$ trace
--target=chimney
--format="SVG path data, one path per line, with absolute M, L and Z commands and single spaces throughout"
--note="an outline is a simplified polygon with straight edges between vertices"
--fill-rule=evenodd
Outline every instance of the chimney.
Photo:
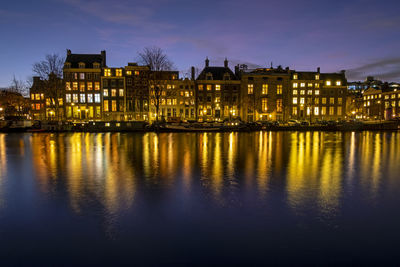
M 191 68 L 191 79 L 194 80 L 195 80 L 195 68 L 193 65 Z
M 235 71 L 235 75 L 238 76 L 239 76 L 239 65 L 240 64 L 236 65 L 234 71 Z
M 317 73 L 320 73 L 320 67 L 317 68 Z
M 228 68 L 228 62 L 227 58 L 225 58 L 224 63 L 224 67 L 227 68 Z
M 106 52 L 107 51 L 103 50 L 101 51 L 102 61 L 101 65 L 102 63 L 102 67 L 106 67 Z
M 71 50 L 69 49 L 67 49 L 67 56 L 71 55 Z
M 209 61 L 208 56 L 205 61 L 205 67 L 209 67 Z

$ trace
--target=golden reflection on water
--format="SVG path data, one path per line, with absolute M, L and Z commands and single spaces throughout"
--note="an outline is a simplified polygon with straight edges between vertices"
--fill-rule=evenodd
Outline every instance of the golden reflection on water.
M 400 133 L 363 132 L 357 133 L 289 132 L 254 132 L 252 133 L 187 133 L 177 134 L 169 133 L 161 134 L 151 133 L 137 134 L 103 133 L 45 134 L 33 134 L 16 142 L 21 157 L 32 159 L 33 174 L 41 191 L 47 194 L 54 194 L 59 190 L 66 189 L 70 206 L 78 214 L 88 207 L 87 202 L 94 201 L 101 203 L 108 214 L 115 215 L 133 206 L 138 193 L 145 188 L 160 188 L 153 193 L 168 192 L 170 196 L 183 194 L 186 199 L 199 196 L 199 190 L 207 195 L 212 196 L 211 200 L 217 205 L 224 205 L 243 192 L 261 201 L 267 202 L 271 192 L 284 192 L 285 201 L 292 211 L 301 213 L 314 206 L 321 214 L 334 215 L 340 210 L 343 196 L 361 188 L 371 201 L 378 198 L 384 183 L 390 191 L 389 183 L 395 189 L 399 182 L 392 174 L 400 161 Z M 4 180 L 10 168 L 7 147 L 7 135 L 0 135 L 0 204 L 4 185 Z M 389 177 L 385 177 L 384 173 L 390 173 Z

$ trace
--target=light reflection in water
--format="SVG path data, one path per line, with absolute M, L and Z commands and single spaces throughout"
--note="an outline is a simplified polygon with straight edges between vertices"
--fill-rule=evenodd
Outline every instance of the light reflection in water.
M 171 193 L 164 196 L 169 198 L 181 195 L 188 201 L 194 198 L 212 196 L 211 201 L 219 207 L 243 198 L 243 193 L 265 203 L 271 198 L 271 193 L 285 192 L 285 200 L 291 211 L 297 214 L 305 214 L 312 206 L 324 217 L 336 216 L 340 210 L 343 196 L 352 193 L 356 188 L 372 202 L 380 196 L 384 183 L 389 191 L 397 187 L 399 182 L 391 176 L 385 180 L 385 173 L 397 167 L 400 160 L 400 134 L 371 132 L 350 133 L 296 132 L 255 132 L 253 133 L 236 133 L 158 134 L 154 133 L 134 134 L 104 133 L 38 134 L 15 136 L 0 134 L 0 206 L 2 202 L 7 173 L 14 162 L 10 162 L 10 144 L 16 144 L 18 155 L 26 160 L 31 159 L 33 175 L 40 191 L 51 196 L 65 190 L 68 196 L 69 205 L 75 213 L 84 213 L 93 201 L 101 204 L 111 225 L 122 211 L 134 208 L 137 197 L 147 189 L 157 189 L 153 194 Z

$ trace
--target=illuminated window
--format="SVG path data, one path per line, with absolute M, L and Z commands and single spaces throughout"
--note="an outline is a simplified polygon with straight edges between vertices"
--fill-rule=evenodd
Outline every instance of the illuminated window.
M 277 85 L 277 94 L 280 95 L 282 94 L 282 85 Z
M 132 75 L 132 71 L 126 71 L 126 75 Z
M 85 73 L 79 73 L 79 78 L 82 80 L 86 79 L 85 78 Z
M 319 98 L 315 98 L 314 102 L 315 104 L 319 104 Z
M 116 97 L 117 91 L 116 89 L 112 89 L 111 91 L 111 95 L 112 97 Z
M 326 115 L 326 107 L 322 107 L 321 110 L 321 115 Z
M 116 76 L 121 77 L 122 75 L 122 69 L 116 69 Z
M 262 94 L 268 94 L 268 84 L 262 84 Z
M 104 89 L 103 95 L 106 97 L 108 97 L 109 93 L 108 95 L 108 89 Z
M 139 75 L 139 71 L 134 71 L 134 73 L 137 77 Z
M 335 100 L 332 96 L 330 99 L 330 103 L 332 106 L 335 102 Z
M 63 104 L 63 98 L 58 98 L 58 103 L 61 107 Z
M 36 104 L 36 110 L 40 110 L 41 108 L 40 104 Z
M 73 94 L 73 101 L 74 103 L 78 103 L 78 94 Z
M 326 104 L 326 98 L 324 96 L 322 99 L 322 104 Z
M 330 107 L 329 108 L 329 115 L 334 115 L 334 107 L 332 106 Z
M 35 99 L 35 95 L 33 94 L 31 94 L 31 99 L 34 100 Z
M 320 79 L 320 75 L 318 74 L 315 75 L 315 80 L 319 80 Z
M 312 95 L 312 90 L 308 90 L 307 94 L 308 92 L 308 95 Z
M 40 100 L 40 94 L 36 94 L 36 100 Z
M 319 95 L 320 93 L 320 91 L 319 90 L 315 90 L 315 95 Z
M 304 105 L 305 102 L 305 98 L 301 97 L 303 98 L 300 98 L 300 104 Z
M 293 88 L 298 88 L 298 83 L 293 83 Z
M 297 107 L 293 107 L 292 109 L 292 113 L 293 115 L 297 115 Z
M 336 81 L 336 86 L 340 86 L 341 85 L 341 81 Z
M 46 105 L 49 106 L 50 106 L 51 102 L 50 103 L 50 98 L 46 98 Z
M 104 69 L 104 76 L 109 77 L 111 76 L 111 69 Z
M 71 103 L 71 94 L 66 94 L 66 103 Z
M 312 87 L 314 85 L 312 83 L 308 83 L 307 85 L 308 87 Z
M 331 81 L 326 81 L 326 85 L 329 86 L 331 86 Z
M 320 84 L 319 83 L 315 83 L 315 88 L 319 88 L 320 86 Z
M 92 90 L 93 88 L 93 83 L 92 82 L 88 82 L 87 85 L 87 90 Z
M 87 97 L 88 97 L 87 102 L 89 103 L 93 103 L 93 94 L 88 94 Z
M 215 90 L 219 91 L 220 89 L 220 85 L 218 84 L 216 85 L 215 86 Z
M 124 96 L 124 89 L 119 89 L 119 95 L 120 97 Z
M 277 99 L 277 112 L 282 112 L 283 108 L 282 99 Z
M 342 105 L 342 98 L 338 98 L 338 105 Z
M 99 82 L 95 82 L 95 90 L 100 90 L 100 83 Z
M 293 90 L 293 95 L 297 95 L 298 93 L 298 91 L 297 90 Z
M 79 87 L 80 87 L 80 91 L 83 92 L 85 91 L 85 83 L 84 82 L 80 82 Z
M 213 90 L 212 89 L 212 85 L 208 84 L 207 87 L 207 91 Z
M 203 85 L 201 84 L 199 85 L 198 86 L 198 90 L 201 91 L 203 90 Z
M 340 107 L 337 107 L 337 115 L 340 116 L 342 115 L 342 107 L 338 106 Z
M 301 82 L 300 87 L 305 87 L 305 83 L 302 83 Z
M 317 115 L 318 117 L 319 113 L 319 107 L 314 107 L 314 115 Z
M 78 90 L 78 82 L 73 82 L 73 90 Z
M 262 98 L 262 110 L 263 112 L 267 112 L 268 107 L 267 104 L 268 106 L 267 101 L 269 99 L 265 98 Z
M 172 101 L 171 103 L 171 99 L 167 99 L 167 105 L 171 105 Z
M 80 94 L 80 103 L 85 103 L 85 99 L 86 100 L 85 94 Z
M 42 101 L 44 98 L 44 94 L 42 93 L 40 94 Z
M 253 84 L 248 84 L 248 94 L 253 94 L 253 86 L 254 88 Z
M 297 80 L 298 79 L 298 75 L 296 74 L 294 74 L 293 77 L 294 80 Z
M 185 97 L 189 97 L 190 95 L 189 96 L 189 91 L 185 91 Z
M 95 103 L 100 103 L 100 94 L 96 93 L 98 94 L 95 94 Z
M 294 98 L 293 99 L 293 104 L 295 104 L 295 106 L 298 102 L 298 98 L 296 97 Z
M 117 105 L 116 100 L 112 100 L 112 110 L 113 112 L 117 111 Z
M 104 100 L 104 111 L 107 112 L 109 111 L 109 105 L 108 100 Z
M 71 86 L 70 82 L 66 82 L 66 90 L 71 90 Z
M 167 84 L 167 89 L 171 89 L 173 87 L 169 84 Z
M 305 90 L 300 90 L 300 95 L 305 95 Z

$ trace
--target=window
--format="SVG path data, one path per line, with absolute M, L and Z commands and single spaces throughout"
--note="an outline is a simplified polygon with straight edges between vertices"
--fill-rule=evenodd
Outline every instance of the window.
M 185 91 L 185 97 L 189 97 L 190 96 L 189 91 Z
M 319 95 L 320 93 L 320 91 L 319 90 L 315 90 L 315 95 Z
M 117 105 L 116 100 L 112 100 L 112 110 L 113 112 L 117 111 Z
M 137 76 L 140 74 L 139 71 L 134 71 L 134 75 Z
M 79 73 L 79 78 L 82 80 L 86 79 L 85 78 L 85 73 Z
M 300 99 L 300 104 L 303 105 L 304 105 L 305 101 L 304 97 L 303 97 L 301 98 Z
M 132 71 L 126 71 L 126 75 L 132 75 Z
M 268 84 L 262 84 L 262 94 L 268 94 Z
M 301 82 L 300 87 L 305 87 L 305 83 L 302 83 Z
M 85 83 L 84 82 L 80 82 L 79 87 L 80 85 L 80 91 L 83 92 L 85 91 Z
M 282 99 L 277 99 L 277 112 L 282 112 L 283 108 L 282 103 Z
M 322 99 L 322 104 L 326 104 L 326 98 L 324 96 Z
M 80 94 L 80 103 L 85 103 L 85 99 L 86 100 L 85 94 Z
M 320 79 L 320 75 L 318 74 L 315 75 L 315 80 L 319 80 Z
M 338 105 L 342 105 L 342 98 L 338 98 Z
M 168 98 L 167 101 L 167 105 L 171 105 L 171 99 Z
M 87 85 L 87 90 L 92 90 L 93 88 L 93 83 L 92 82 L 88 82 Z
M 71 86 L 70 82 L 66 82 L 66 90 L 69 90 L 67 91 L 71 90 Z
M 106 97 L 108 97 L 109 93 L 108 95 L 108 89 L 104 89 L 103 95 Z
M 201 91 L 203 90 L 203 85 L 201 84 L 199 85 L 198 86 L 198 90 Z
M 132 85 L 132 78 L 128 78 L 127 81 L 127 85 Z
M 315 83 L 315 88 L 319 88 L 320 86 L 320 84 L 319 83 Z
M 35 94 L 31 94 L 31 99 L 34 100 L 35 98 Z
M 296 97 L 294 98 L 293 99 L 293 104 L 295 104 L 295 106 L 298 102 L 298 98 Z
M 297 107 L 293 107 L 292 109 L 292 113 L 293 115 L 297 115 Z
M 253 94 L 253 84 L 248 84 L 248 94 Z
M 298 75 L 296 74 L 294 74 L 293 77 L 294 80 L 297 80 L 298 79 Z
M 263 112 L 267 112 L 267 100 L 269 99 L 263 98 L 262 101 L 262 110 Z
M 330 103 L 332 106 L 335 102 L 335 99 L 332 97 L 331 96 L 329 104 Z
M 310 95 L 312 95 L 312 90 L 308 90 L 307 94 Z
M 293 83 L 293 88 L 298 88 L 298 83 Z
M 337 115 L 340 116 L 342 115 L 342 107 L 338 106 L 340 107 L 337 107 Z
M 66 94 L 66 103 L 71 103 L 71 94 Z
M 111 91 L 111 95 L 112 97 L 116 97 L 117 91 L 116 89 L 112 89 Z
M 321 115 L 326 115 L 326 107 L 322 107 L 321 110 Z
M 104 76 L 109 77 L 111 76 L 111 69 L 104 69 Z
M 92 73 L 87 73 L 86 75 L 86 79 L 91 80 L 92 78 Z
M 121 77 L 122 75 L 122 69 L 116 69 L 116 76 Z
M 326 85 L 329 86 L 331 86 L 331 81 L 326 81 Z
M 282 85 L 277 85 L 277 94 L 280 95 L 282 94 Z
M 319 113 L 319 107 L 314 107 L 314 115 L 317 115 L 318 117 Z
M 73 101 L 74 103 L 78 103 L 78 94 L 73 94 Z
M 73 73 L 73 77 L 75 81 L 76 80 L 78 79 L 78 73 Z
M 120 97 L 124 96 L 124 89 L 119 89 L 119 95 Z
M 109 107 L 108 100 L 104 100 L 104 111 L 107 112 L 109 111 Z
M 218 103 L 220 102 L 220 97 L 215 97 L 215 102 Z
M 85 63 L 79 63 L 79 68 L 85 68 Z
M 331 106 L 329 108 L 329 115 L 334 115 L 334 108 L 335 107 Z
M 336 86 L 341 86 L 341 81 L 336 81 Z
M 40 110 L 41 107 L 40 104 L 36 104 L 36 110 Z
M 94 95 L 95 97 L 95 103 L 100 103 L 100 93 L 99 95 L 98 93 Z
M 300 95 L 304 95 L 305 94 L 305 90 L 300 90 Z
M 207 87 L 207 91 L 213 90 L 212 89 L 212 85 L 208 84 Z
M 307 85 L 308 87 L 312 87 L 314 85 L 312 83 L 308 83 Z
M 73 90 L 78 90 L 78 82 L 73 82 Z
M 93 94 L 88 94 L 87 97 L 88 97 L 87 102 L 89 103 L 93 103 Z
M 319 98 L 315 98 L 314 102 L 315 104 L 319 104 Z
M 100 90 L 100 83 L 99 82 L 95 82 L 95 90 Z
M 220 90 L 220 85 L 218 84 L 216 85 L 215 86 L 215 90 L 218 91 Z
M 297 95 L 298 93 L 298 91 L 297 90 L 293 90 L 293 95 Z

